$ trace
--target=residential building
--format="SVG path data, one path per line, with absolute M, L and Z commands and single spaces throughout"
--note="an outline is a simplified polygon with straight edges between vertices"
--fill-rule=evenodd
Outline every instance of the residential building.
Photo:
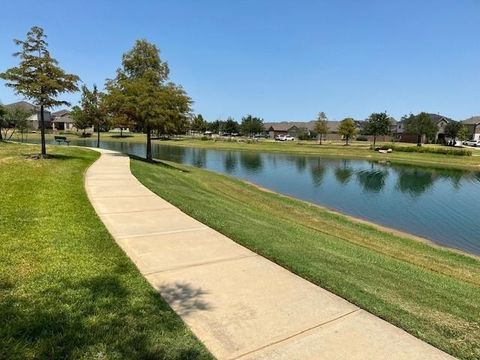
M 315 133 L 315 126 L 316 120 L 306 122 L 296 121 L 288 121 L 276 122 L 264 123 L 265 131 L 268 135 L 272 139 L 279 135 L 289 135 L 298 138 L 297 136 L 303 132 L 310 136 Z M 326 137 L 327 140 L 340 140 L 342 137 L 338 133 L 339 121 L 328 121 L 329 132 Z M 360 130 L 363 121 L 355 121 L 357 125 L 357 130 Z
M 465 126 L 466 126 L 469 131 L 470 135 L 470 139 L 476 140 L 480 140 L 480 116 L 474 116 L 472 117 L 467 119 L 461 122 Z
M 74 121 L 69 110 L 63 109 L 52 113 L 52 129 L 55 133 L 57 131 L 68 132 L 75 132 L 80 131 L 74 126 Z M 94 133 L 94 127 L 92 126 L 84 130 L 87 133 Z
M 434 136 L 433 143 L 445 143 L 446 141 L 445 128 L 448 123 L 454 121 L 444 115 L 428 113 L 430 119 L 434 122 L 437 127 L 437 130 Z M 418 139 L 416 134 L 410 134 L 405 131 L 405 125 L 404 121 L 399 121 L 396 125 L 395 137 L 397 141 L 406 142 L 416 143 Z M 428 139 L 423 135 L 421 142 L 426 143 Z
M 29 128 L 33 131 L 38 131 L 40 128 L 40 118 L 41 116 L 40 107 L 32 104 L 26 101 L 17 102 L 5 105 L 6 108 L 19 108 L 27 111 L 33 114 L 28 118 L 29 124 Z M 44 114 L 45 128 L 47 129 L 51 128 L 51 123 L 52 117 L 50 111 L 44 110 Z

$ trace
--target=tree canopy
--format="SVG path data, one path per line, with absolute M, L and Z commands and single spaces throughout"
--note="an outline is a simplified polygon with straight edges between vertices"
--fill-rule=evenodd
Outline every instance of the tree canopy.
M 323 138 L 327 135 L 329 130 L 328 121 L 326 114 L 324 112 L 320 112 L 317 117 L 314 127 L 314 131 L 318 134 L 319 144 L 323 144 L 322 143 Z
M 0 74 L 0 78 L 6 81 L 6 86 L 14 88 L 16 94 L 21 95 L 40 107 L 41 151 L 42 157 L 46 156 L 45 133 L 44 108 L 49 108 L 61 105 L 70 105 L 67 101 L 57 99 L 62 94 L 68 92 L 73 92 L 78 91 L 77 83 L 80 77 L 67 73 L 58 66 L 58 61 L 53 58 L 47 48 L 46 36 L 42 28 L 35 26 L 30 29 L 25 40 L 14 39 L 16 45 L 21 46 L 21 50 L 13 55 L 20 59 L 20 64 L 7 70 Z
M 2 128 L 6 126 L 7 125 L 4 117 L 6 112 L 6 111 L 5 107 L 1 104 L 0 105 L 0 141 L 3 140 L 2 132 Z
M 259 133 L 263 133 L 264 131 L 263 119 L 249 115 L 248 115 L 244 117 L 243 116 L 242 121 L 240 127 L 243 134 L 251 136 Z
M 417 145 L 421 146 L 422 141 L 422 137 L 425 136 L 428 140 L 435 136 L 435 134 L 438 130 L 436 125 L 429 115 L 424 112 L 422 112 L 416 115 L 411 114 L 407 116 L 402 117 L 402 121 L 404 122 L 405 132 L 410 134 L 417 135 Z
M 338 129 L 338 133 L 344 137 L 346 143 L 344 144 L 348 145 L 349 144 L 349 140 L 356 135 L 357 131 L 357 130 L 355 122 L 352 118 L 346 118 L 340 122 Z
M 470 133 L 467 127 L 463 125 L 462 125 L 458 131 L 457 134 L 458 139 L 461 141 L 465 141 L 469 139 Z
M 3 130 L 2 139 L 8 140 L 12 138 L 16 131 L 20 131 L 22 134 L 29 128 L 29 124 L 28 120 L 33 113 L 18 106 L 12 106 L 14 107 L 9 107 L 4 110 L 3 121 L 3 126 L 0 126 Z
M 446 136 L 455 140 L 457 137 L 458 133 L 462 127 L 462 123 L 455 121 L 451 121 L 447 124 L 446 125 L 444 131 Z
M 199 114 L 192 117 L 190 125 L 190 130 L 197 132 L 201 132 L 202 133 L 206 131 L 208 126 L 208 123 L 206 122 L 201 114 Z
M 151 140 L 151 132 L 156 129 L 158 134 L 174 134 L 186 128 L 191 104 L 191 100 L 180 86 L 167 82 L 169 73 L 168 65 L 161 60 L 159 48 L 145 40 L 137 40 L 133 48 L 122 56 L 122 67 L 118 69 L 116 78 L 107 81 L 106 86 L 107 92 L 105 102 L 109 112 L 113 114 L 117 119 L 124 119 L 131 123 L 135 124 L 136 128 L 147 133 L 147 147 L 146 156 L 147 160 L 152 161 Z
M 363 131 L 367 135 L 373 135 L 373 145 L 375 148 L 376 140 L 377 136 L 386 135 L 390 134 L 390 118 L 385 111 L 380 113 L 373 113 L 369 116 L 365 122 Z

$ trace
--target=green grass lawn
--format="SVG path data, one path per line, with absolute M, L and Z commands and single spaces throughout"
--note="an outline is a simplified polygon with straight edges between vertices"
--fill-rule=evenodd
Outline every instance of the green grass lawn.
M 289 269 L 302 277 L 331 291 L 409 332 L 415 336 L 459 358 L 480 359 L 480 259 L 430 245 L 408 237 L 391 234 L 369 225 L 355 222 L 346 217 L 304 202 L 262 190 L 254 186 L 233 178 L 204 170 L 170 163 L 166 166 L 161 164 L 150 164 L 132 159 L 132 171 L 137 178 L 156 193 L 195 218 L 228 236 L 237 242 Z
M 114 241 L 96 215 L 87 198 L 83 183 L 84 171 L 98 156 L 96 152 L 69 147 L 52 147 L 48 149 L 52 157 L 45 160 L 28 159 L 29 154 L 38 153 L 38 147 L 0 143 L 0 327 L 0 359 L 211 359 L 210 355 L 179 318 L 143 278 L 136 268 Z

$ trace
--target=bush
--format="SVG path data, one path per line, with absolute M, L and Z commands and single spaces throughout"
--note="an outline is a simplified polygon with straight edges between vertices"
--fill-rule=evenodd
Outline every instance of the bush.
M 367 136 L 361 135 L 356 137 L 356 141 L 368 141 L 368 140 Z
M 212 138 L 207 136 L 202 136 L 201 139 L 201 141 L 207 141 L 212 140 Z
M 430 153 L 439 154 L 461 156 L 472 156 L 472 151 L 465 149 L 459 149 L 444 147 L 428 147 L 420 146 L 422 147 L 416 146 L 400 146 L 392 144 L 387 144 L 379 147 L 379 149 L 384 150 L 392 149 L 393 151 L 406 152 Z

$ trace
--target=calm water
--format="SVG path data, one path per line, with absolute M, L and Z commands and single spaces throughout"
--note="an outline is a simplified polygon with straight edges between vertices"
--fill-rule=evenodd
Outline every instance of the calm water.
M 250 152 L 209 150 L 194 148 L 185 148 L 154 144 L 154 157 L 191 165 L 239 177 L 275 191 L 331 208 L 350 215 L 427 238 L 437 243 L 480 255 L 480 172 L 432 169 L 412 166 L 387 164 L 358 160 L 341 160 L 311 156 Z M 145 144 L 103 142 L 102 147 L 144 157 L 145 152 Z M 93 145 L 95 140 L 80 140 L 78 144 Z

